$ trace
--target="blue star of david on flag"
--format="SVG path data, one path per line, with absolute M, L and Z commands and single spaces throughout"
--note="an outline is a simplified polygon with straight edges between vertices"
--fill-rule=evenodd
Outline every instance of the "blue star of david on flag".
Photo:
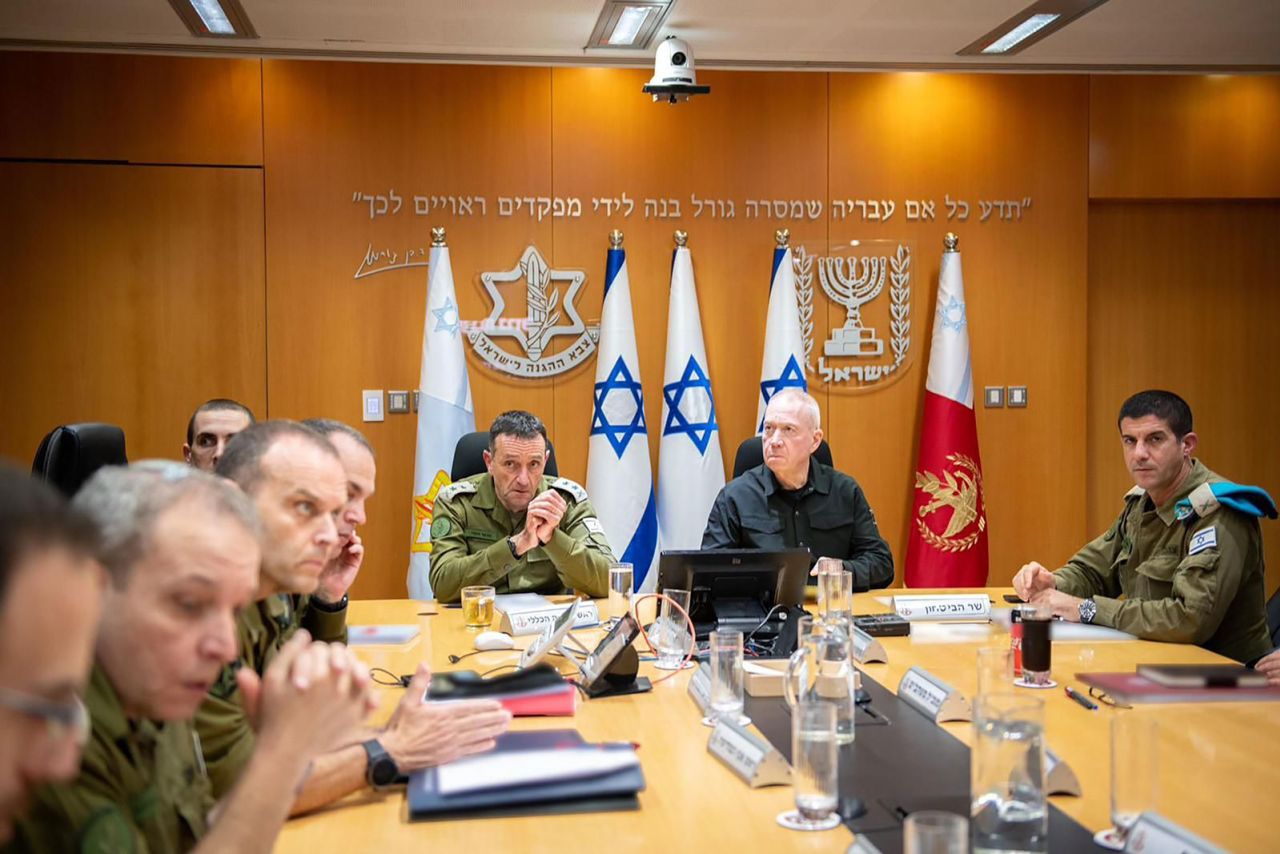
M 760 385 L 766 406 L 773 395 L 786 388 L 797 388 L 803 391 L 807 391 L 807 385 L 803 371 L 793 355 L 789 358 L 780 375 L 776 379 L 762 381 Z M 763 428 L 763 423 L 759 426 Z
M 663 429 L 663 436 L 686 433 L 700 453 L 705 455 L 713 433 L 718 427 L 710 382 L 707 373 L 691 355 L 678 382 L 663 386 L 663 393 L 668 409 L 668 417 Z M 699 401 L 698 389 L 705 393 L 709 409 L 706 420 L 695 420 L 697 413 L 687 413 L 681 409 L 681 402 L 687 392 L 696 392 L 692 400 Z
M 939 306 L 938 312 L 944 328 L 959 332 L 963 330 L 966 325 L 966 307 L 964 303 L 952 295 L 947 303 Z
M 459 331 L 459 316 L 457 308 L 450 296 L 440 307 L 431 310 L 436 322 L 433 331 L 450 333 L 456 336 Z
M 633 378 L 623 358 L 619 357 L 604 382 L 594 384 L 594 406 L 591 435 L 604 435 L 620 460 L 631 440 L 637 434 L 648 435 L 644 417 L 642 387 Z M 628 415 L 628 401 L 610 407 L 608 401 L 611 394 L 629 396 L 634 407 Z M 631 419 L 627 423 L 613 423 L 606 413 L 606 408 L 611 408 L 613 415 Z

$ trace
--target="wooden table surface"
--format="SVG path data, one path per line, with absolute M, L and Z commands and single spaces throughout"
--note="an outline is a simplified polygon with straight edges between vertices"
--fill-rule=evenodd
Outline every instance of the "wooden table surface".
M 774 816 L 793 805 L 789 786 L 751 790 L 705 751 L 708 731 L 686 691 L 689 671 L 656 685 L 652 693 L 582 702 L 574 718 L 517 718 L 514 729 L 577 728 L 588 741 L 637 741 L 647 784 L 637 812 L 408 823 L 402 791 L 355 795 L 326 810 L 290 821 L 279 836 L 277 851 L 311 853 L 360 850 L 507 851 L 843 851 L 853 837 L 844 829 L 804 835 L 779 828 Z M 1159 811 L 1231 851 L 1272 851 L 1279 841 L 1270 813 L 1280 792 L 1280 703 L 1219 703 L 1146 705 L 1129 713 L 1156 717 L 1161 735 Z M 452 666 L 446 656 L 472 651 L 473 634 L 461 626 L 461 611 L 407 600 L 352 601 L 349 623 L 417 623 L 421 634 L 407 645 L 359 647 L 363 660 L 396 673 L 409 673 L 422 660 L 438 671 L 467 668 L 482 671 L 516 661 L 519 650 L 484 652 Z M 1077 771 L 1084 797 L 1055 796 L 1052 803 L 1093 831 L 1109 825 L 1109 707 L 1090 712 L 1065 697 L 1060 688 L 1035 693 L 1046 700 L 1047 743 Z M 955 631 L 930 626 L 905 638 L 882 638 L 890 662 L 863 666 L 864 673 L 892 690 L 913 664 L 936 674 L 971 698 L 976 689 L 976 650 L 986 646 L 1008 646 L 1008 635 L 997 627 L 971 625 Z M 1053 676 L 1060 684 L 1085 689 L 1073 676 L 1078 672 L 1132 670 L 1138 663 L 1222 661 L 1199 647 L 1135 641 L 1078 643 L 1054 641 Z M 856 613 L 885 612 L 888 590 L 858 595 Z M 404 692 L 386 686 L 374 723 L 384 720 Z M 970 723 L 941 725 L 965 744 L 971 744 Z M 574 632 L 589 648 L 603 635 L 598 629 Z M 665 674 L 642 662 L 640 674 L 658 678 Z M 1007 588 L 987 591 L 998 601 Z

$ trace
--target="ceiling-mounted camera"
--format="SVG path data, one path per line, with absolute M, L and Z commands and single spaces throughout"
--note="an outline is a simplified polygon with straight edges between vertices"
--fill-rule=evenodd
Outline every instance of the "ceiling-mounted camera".
M 687 42 L 675 36 L 668 36 L 659 46 L 656 53 L 654 74 L 650 82 L 642 88 L 644 92 L 652 95 L 654 102 L 663 101 L 673 104 L 688 100 L 689 96 L 710 93 L 710 86 L 697 86 L 693 54 Z

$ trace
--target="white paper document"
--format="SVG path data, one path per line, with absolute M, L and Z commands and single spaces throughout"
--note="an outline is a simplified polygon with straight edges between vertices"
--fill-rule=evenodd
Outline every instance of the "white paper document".
M 597 777 L 640 765 L 634 749 L 554 749 L 490 753 L 462 759 L 439 767 L 437 773 L 438 792 L 445 796 L 490 789 Z

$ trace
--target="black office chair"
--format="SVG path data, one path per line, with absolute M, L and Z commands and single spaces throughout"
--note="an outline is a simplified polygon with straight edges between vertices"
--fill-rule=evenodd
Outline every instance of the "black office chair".
M 743 441 L 739 446 L 736 453 L 733 470 L 733 477 L 737 478 L 747 471 L 764 464 L 762 441 L 761 436 L 753 436 Z M 827 441 L 823 439 L 814 454 L 819 463 L 834 467 L 832 455 Z
M 36 453 L 32 468 L 32 474 L 56 487 L 68 497 L 73 496 L 95 471 L 104 466 L 128 464 L 123 429 L 115 425 L 100 423 L 83 423 L 57 427 L 44 437 Z
M 1273 649 L 1280 649 L 1280 586 L 1268 600 L 1266 606 L 1267 621 Z
M 479 431 L 466 434 L 458 442 L 455 448 L 450 475 L 452 481 L 457 481 L 470 476 L 483 473 L 487 470 L 483 458 L 483 451 L 488 450 L 489 438 L 489 431 Z M 558 470 L 553 446 L 548 439 L 547 445 L 549 454 L 544 471 L 547 476 L 558 477 Z

